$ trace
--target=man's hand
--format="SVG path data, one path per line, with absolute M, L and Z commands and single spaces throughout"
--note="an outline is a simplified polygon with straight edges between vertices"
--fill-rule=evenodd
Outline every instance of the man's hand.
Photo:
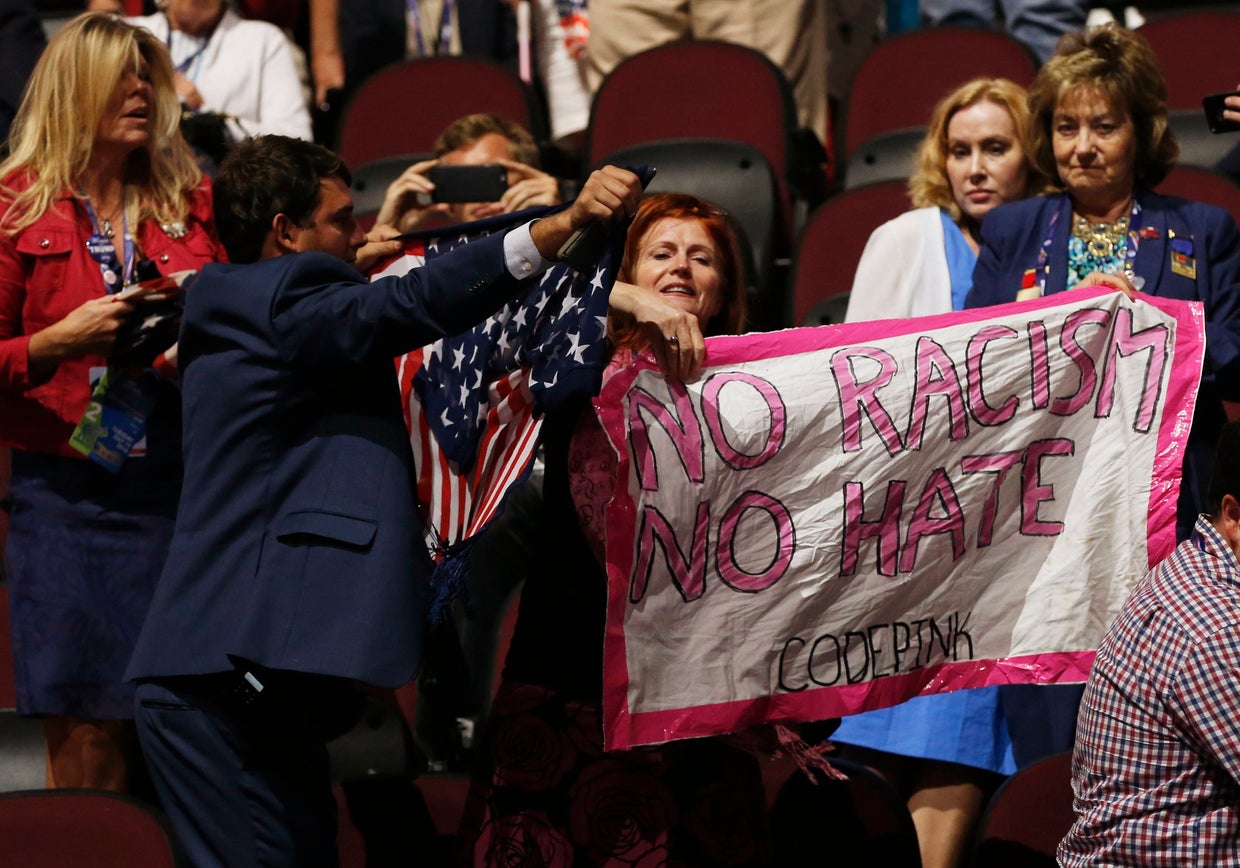
M 366 236 L 368 242 L 358 250 L 354 265 L 361 273 L 366 274 L 382 259 L 400 253 L 403 242 L 392 240 L 403 234 L 393 227 L 376 225 Z
M 439 164 L 439 160 L 435 159 L 414 163 L 387 187 L 384 200 L 376 218 L 376 226 L 394 227 L 403 233 L 411 231 L 419 226 L 429 213 L 446 213 L 449 206 L 442 203 L 431 205 L 428 201 L 435 186 L 426 176 L 427 170 Z
M 544 259 L 555 260 L 559 250 L 574 232 L 596 223 L 609 223 L 614 217 L 625 219 L 634 214 L 642 196 L 642 186 L 637 176 L 626 170 L 613 166 L 606 166 L 591 173 L 577 198 L 568 209 L 536 222 L 531 226 L 531 238 Z

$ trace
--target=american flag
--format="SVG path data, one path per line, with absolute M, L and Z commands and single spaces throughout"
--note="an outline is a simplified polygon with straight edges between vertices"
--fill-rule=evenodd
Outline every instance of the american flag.
M 468 332 L 439 341 L 398 358 L 396 362 L 417 469 L 419 502 L 423 505 L 428 545 L 438 560 L 461 553 L 464 542 L 483 529 L 499 511 L 509 486 L 527 476 L 536 453 L 542 415 L 582 391 L 596 394 L 607 359 L 606 328 L 609 295 L 622 254 L 625 226 L 614 227 L 606 249 L 594 267 L 577 272 L 561 262 L 528 282 L 528 292 Z M 459 226 L 405 236 L 405 254 L 378 266 L 371 278 L 404 273 L 475 239 L 550 213 L 556 209 L 534 209 Z

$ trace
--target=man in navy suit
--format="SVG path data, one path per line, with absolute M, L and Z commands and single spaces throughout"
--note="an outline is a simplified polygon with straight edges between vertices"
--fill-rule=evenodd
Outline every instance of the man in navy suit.
M 417 669 L 429 562 L 415 505 L 412 462 L 392 361 L 394 356 L 474 325 L 521 292 L 519 279 L 542 271 L 575 230 L 633 213 L 641 193 L 636 176 L 612 166 L 593 174 L 569 209 L 512 231 L 479 240 L 406 275 L 368 283 L 352 265 L 367 239 L 353 217 L 348 170 L 330 150 L 297 140 L 269 135 L 240 144 L 223 166 L 215 184 L 216 223 L 233 264 L 207 265 L 188 294 L 179 347 L 184 398 L 185 482 L 172 547 L 127 674 L 139 682 L 136 711 L 140 740 L 163 806 L 194 865 L 335 865 L 335 814 L 324 742 L 353 723 L 359 703 L 353 682 L 397 687 Z

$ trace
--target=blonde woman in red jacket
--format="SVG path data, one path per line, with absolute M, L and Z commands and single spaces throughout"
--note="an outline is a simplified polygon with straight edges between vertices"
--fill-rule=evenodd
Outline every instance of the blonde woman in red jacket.
M 180 488 L 180 415 L 178 391 L 168 372 L 134 366 L 109 369 L 110 393 L 129 396 L 124 426 L 141 439 L 130 451 L 115 435 L 92 451 L 105 461 L 92 461 L 69 445 L 123 326 L 146 315 L 120 294 L 141 276 L 192 269 L 223 256 L 212 218 L 210 189 L 178 131 L 179 112 L 167 50 L 149 33 L 106 14 L 84 14 L 65 26 L 51 42 L 34 72 L 10 134 L 11 155 L 0 165 L 0 445 L 12 449 L 11 520 L 6 553 L 19 712 L 44 717 L 50 786 L 126 789 L 133 754 L 132 687 L 121 683 L 124 670 L 166 553 Z

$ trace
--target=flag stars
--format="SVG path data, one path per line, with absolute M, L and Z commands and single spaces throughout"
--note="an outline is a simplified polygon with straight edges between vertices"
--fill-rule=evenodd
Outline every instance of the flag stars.
M 500 352 L 505 354 L 511 349 L 511 335 L 505 330 L 500 336 L 497 344 Z
M 579 332 L 574 332 L 569 334 L 569 341 L 568 354 L 570 354 L 575 362 L 582 363 L 585 352 L 588 350 L 588 345 L 583 345 L 581 341 Z

